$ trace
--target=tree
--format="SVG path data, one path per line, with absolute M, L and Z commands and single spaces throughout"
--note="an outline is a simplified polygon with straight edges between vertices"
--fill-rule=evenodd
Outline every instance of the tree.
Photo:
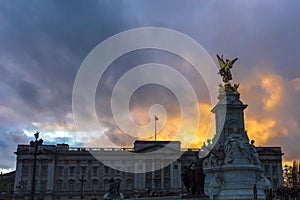
M 291 188 L 295 188 L 300 186 L 300 165 L 299 161 L 293 161 L 293 165 L 291 166 L 285 165 L 283 170 L 284 184 L 287 187 Z

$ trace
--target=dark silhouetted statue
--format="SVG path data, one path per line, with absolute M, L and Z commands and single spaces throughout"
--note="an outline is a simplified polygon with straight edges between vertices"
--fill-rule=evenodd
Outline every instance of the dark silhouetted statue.
M 188 194 L 195 195 L 205 196 L 204 190 L 205 180 L 205 175 L 203 169 L 203 161 L 210 156 L 210 153 L 206 156 L 202 158 L 199 158 L 199 152 L 195 152 L 195 157 L 191 164 L 187 167 L 184 167 L 182 173 L 182 179 L 185 186 Z

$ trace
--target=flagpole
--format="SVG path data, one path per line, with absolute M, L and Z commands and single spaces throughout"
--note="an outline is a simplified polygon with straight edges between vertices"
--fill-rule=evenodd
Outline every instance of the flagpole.
M 156 140 L 156 120 L 157 122 L 156 118 L 157 119 L 155 115 L 155 142 Z

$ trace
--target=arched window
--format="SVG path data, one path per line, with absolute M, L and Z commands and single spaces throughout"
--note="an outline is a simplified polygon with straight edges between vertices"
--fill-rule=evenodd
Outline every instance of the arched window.
M 130 179 L 128 179 L 127 182 L 127 190 L 133 190 L 133 181 Z
M 41 193 L 46 192 L 46 186 L 47 182 L 45 181 L 41 181 L 40 188 L 40 192 L 43 192 Z
M 104 182 L 104 190 L 107 191 L 109 190 L 109 185 L 110 187 L 109 180 L 108 179 L 104 179 L 103 184 Z
M 98 166 L 93 166 L 93 173 L 92 171 L 93 176 L 97 176 L 98 174 Z
M 70 191 L 74 191 L 74 180 L 69 180 L 68 185 L 69 192 Z
M 59 179 L 56 183 L 56 189 L 58 192 L 62 191 L 62 181 L 60 180 Z
M 104 171 L 105 175 L 108 175 L 110 170 L 111 169 L 107 166 L 104 166 Z
M 93 191 L 97 191 L 99 189 L 98 182 L 97 180 L 93 180 L 92 183 L 92 187 Z

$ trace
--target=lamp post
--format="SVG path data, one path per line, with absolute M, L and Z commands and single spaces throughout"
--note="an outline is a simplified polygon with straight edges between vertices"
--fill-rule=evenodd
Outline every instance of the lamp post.
M 83 190 L 84 182 L 86 182 L 86 180 L 85 180 L 83 175 L 82 174 L 81 179 L 78 180 L 81 182 L 81 192 L 80 197 L 81 195 L 81 200 L 84 198 L 83 195 Z
M 30 150 L 34 157 L 33 161 L 33 165 L 32 180 L 31 196 L 31 200 L 34 200 L 35 198 L 35 179 L 36 169 L 36 165 L 37 155 L 40 154 L 40 150 L 39 147 L 41 147 L 43 142 L 43 140 L 41 139 L 38 140 L 39 136 L 39 132 L 37 132 L 33 135 L 35 136 L 35 141 L 30 141 Z

